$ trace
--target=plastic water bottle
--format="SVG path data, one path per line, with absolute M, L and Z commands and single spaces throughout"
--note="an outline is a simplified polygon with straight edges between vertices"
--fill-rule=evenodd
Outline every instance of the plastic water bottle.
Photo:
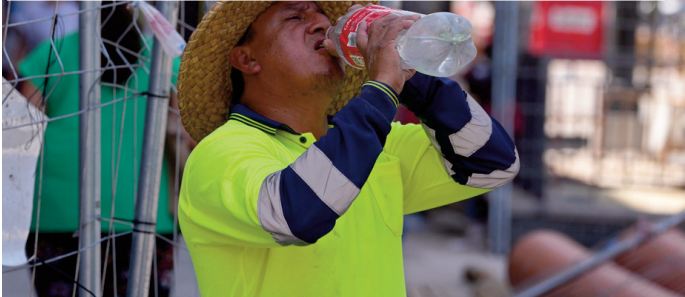
M 154 35 L 159 41 L 164 51 L 173 58 L 180 56 L 185 48 L 186 44 L 185 40 L 183 38 L 163 15 L 153 6 L 141 0 L 136 0 L 131 3 L 133 8 L 139 8 L 142 12 L 145 20 L 152 30 Z
M 364 60 L 359 50 L 356 46 L 356 36 L 359 25 L 363 20 L 368 24 L 388 14 L 405 15 L 418 15 L 422 16 L 408 30 L 401 32 L 397 40 L 397 48 L 402 61 L 403 68 L 412 69 L 425 74 L 438 77 L 452 76 L 474 59 L 476 55 L 476 49 L 471 37 L 471 24 L 463 17 L 447 12 L 441 12 L 425 15 L 399 10 L 394 10 L 386 7 L 375 5 L 369 5 L 350 12 L 338 20 L 337 24 L 328 30 L 327 37 L 333 41 L 338 54 L 346 64 L 354 68 L 360 69 L 364 68 Z

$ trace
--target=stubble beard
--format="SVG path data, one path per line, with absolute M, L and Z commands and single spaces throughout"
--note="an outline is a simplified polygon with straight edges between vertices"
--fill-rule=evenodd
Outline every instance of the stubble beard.
M 328 67 L 327 70 L 321 73 L 314 75 L 313 79 L 312 88 L 313 91 L 318 93 L 325 94 L 332 100 L 339 92 L 344 82 L 344 67 L 338 64 L 334 66 Z M 334 62 L 337 64 L 337 61 Z

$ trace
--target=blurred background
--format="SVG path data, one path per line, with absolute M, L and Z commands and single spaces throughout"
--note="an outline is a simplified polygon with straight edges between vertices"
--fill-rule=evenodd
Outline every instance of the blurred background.
M 381 5 L 423 13 L 449 11 L 466 17 L 473 26 L 472 37 L 479 53 L 474 61 L 453 78 L 508 129 L 517 146 L 522 168 L 514 183 L 481 197 L 405 217 L 404 244 L 405 271 L 408 296 L 634 296 L 627 292 L 649 292 L 635 296 L 679 296 L 685 294 L 685 238 L 682 234 L 685 206 L 685 0 L 667 0 L 656 2 L 605 2 L 565 1 L 543 2 L 381 1 Z M 185 159 L 195 144 L 180 124 L 175 88 L 179 57 L 155 48 L 153 29 L 141 6 L 128 2 L 92 2 L 90 7 L 75 1 L 29 2 L 2 0 L 3 143 L 3 296 L 111 296 L 126 295 L 130 275 L 150 275 L 150 296 L 197 296 L 194 274 L 175 216 L 176 199 Z M 78 137 L 86 122 L 78 120 L 99 109 L 99 124 L 89 143 L 99 143 L 96 172 L 101 170 L 101 213 L 93 216 L 99 237 L 87 243 L 79 225 L 79 193 L 85 191 L 80 174 L 84 139 Z M 150 234 L 152 257 L 136 259 L 132 226 L 141 221 L 135 211 L 136 197 L 141 196 L 141 188 L 154 188 L 158 192 L 157 227 Z M 187 41 L 203 14 L 216 4 L 212 1 L 172 2 L 153 3 Z M 149 137 L 164 134 L 156 154 L 164 155 L 155 174 L 142 169 L 150 152 L 142 145 Z M 100 17 L 90 18 L 90 25 L 102 27 L 88 48 L 81 44 L 79 21 L 97 11 Z M 99 265 L 91 287 L 84 283 L 84 262 L 98 248 Z M 89 50 L 96 52 L 94 63 L 79 66 L 79 57 Z M 100 101 L 90 105 L 78 99 L 93 93 L 99 88 Z M 418 122 L 409 110 L 399 111 L 397 121 Z M 136 261 L 151 261 L 153 267 L 134 272 Z M 158 183 L 139 184 L 148 174 L 160 176 Z M 165 114 L 162 120 L 152 122 L 154 112 Z M 78 89 L 84 78 L 90 88 Z

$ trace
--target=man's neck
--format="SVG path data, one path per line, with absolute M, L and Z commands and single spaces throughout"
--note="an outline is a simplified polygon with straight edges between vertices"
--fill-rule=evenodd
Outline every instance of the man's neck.
M 325 94 L 308 93 L 302 94 L 293 94 L 273 92 L 263 89 L 258 92 L 251 90 L 246 90 L 242 97 L 241 102 L 257 113 L 275 121 L 285 124 L 294 130 L 299 133 L 310 132 L 318 139 L 325 135 L 328 127 L 326 112 L 327 107 L 330 103 Z

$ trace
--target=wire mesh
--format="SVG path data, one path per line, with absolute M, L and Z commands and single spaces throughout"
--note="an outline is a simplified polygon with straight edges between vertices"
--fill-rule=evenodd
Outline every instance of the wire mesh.
M 75 132 L 64 130 L 64 126 L 89 110 L 59 108 L 79 101 L 77 97 L 65 95 L 65 89 L 78 88 L 73 79 L 82 75 L 93 75 L 98 82 L 89 88 L 99 87 L 107 99 L 90 109 L 100 109 L 103 114 L 103 149 L 111 153 L 101 160 L 103 171 L 103 196 L 110 197 L 102 207 L 106 210 L 99 219 L 102 223 L 102 238 L 97 244 L 102 246 L 102 273 L 100 280 L 102 291 L 88 293 L 97 296 L 117 296 L 125 294 L 132 221 L 132 209 L 121 212 L 121 205 L 132 205 L 136 193 L 143 122 L 141 117 L 144 113 L 153 37 L 138 10 L 129 8 L 129 1 L 104 2 L 96 8 L 102 11 L 101 24 L 105 29 L 99 42 L 102 68 L 96 69 L 82 69 L 73 63 L 77 53 L 64 51 L 79 50 L 76 42 L 78 16 L 87 11 L 79 8 L 78 2 L 27 2 L 3 1 L 3 75 L 14 89 L 47 114 L 47 118 L 17 125 L 3 125 L 3 132 L 26 127 L 48 126 L 48 131 L 62 129 L 56 138 L 48 139 L 42 144 L 39 164 L 36 168 L 36 181 L 33 223 L 28 247 L 29 261 L 26 265 L 3 268 L 3 274 L 30 269 L 32 289 L 19 291 L 42 296 L 73 296 L 82 285 L 77 280 L 78 253 L 84 251 L 71 245 L 78 235 L 70 227 L 54 228 L 40 218 L 47 213 L 60 213 L 60 209 L 45 209 L 45 199 L 63 199 L 67 201 L 77 201 L 78 197 L 69 196 L 69 191 L 62 193 L 46 193 L 43 187 L 45 180 L 59 178 L 60 169 L 43 162 L 46 151 L 59 145 L 74 146 Z M 175 207 L 183 161 L 189 150 L 189 140 L 180 123 L 176 98 L 169 105 L 169 120 L 166 153 L 171 161 L 163 185 L 167 198 L 160 207 L 167 218 L 168 229 L 157 231 L 159 240 L 154 266 L 165 270 L 153 273 L 153 293 L 157 296 L 168 296 L 173 282 L 170 275 L 172 249 L 180 248 Z M 181 4 L 177 29 L 187 38 L 199 19 L 198 2 L 190 2 Z M 37 59 L 46 68 L 39 71 L 27 71 Z M 139 40 L 139 46 L 131 46 L 133 40 Z M 174 84 L 172 91 L 174 98 L 176 90 Z M 166 281 L 158 280 L 162 275 Z

